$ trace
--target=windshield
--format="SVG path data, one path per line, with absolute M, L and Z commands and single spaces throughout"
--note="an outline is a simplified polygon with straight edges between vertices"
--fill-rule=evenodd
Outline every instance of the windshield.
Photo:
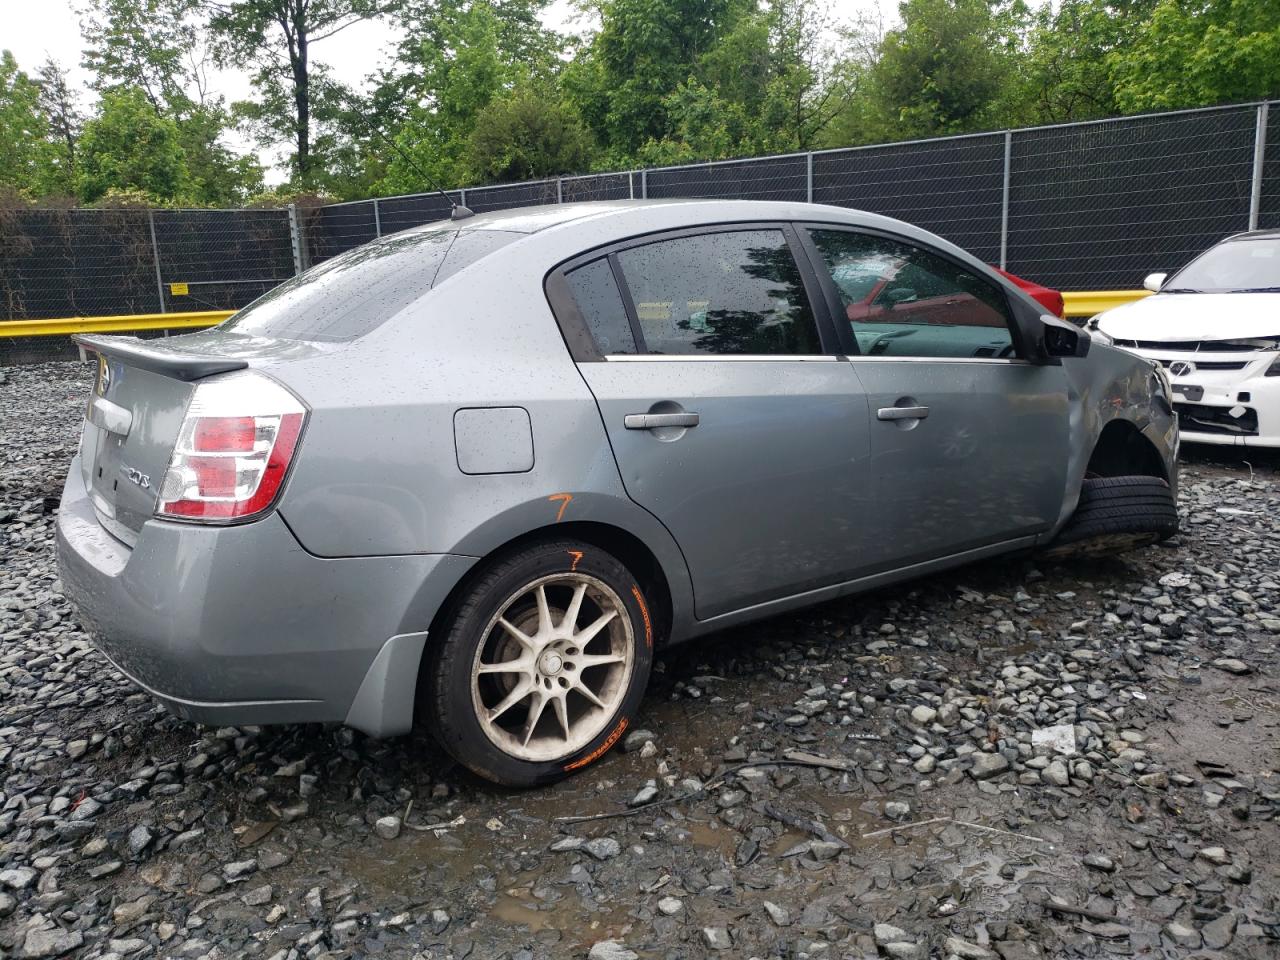
M 1213 247 L 1184 268 L 1165 284 L 1161 292 L 1215 292 L 1280 291 L 1280 237 L 1261 237 L 1252 239 L 1242 239 L 1225 242 Z
M 433 285 L 525 234 L 493 230 L 463 230 L 448 227 L 395 235 L 360 246 L 323 263 L 273 289 L 224 322 L 219 329 L 255 336 L 312 341 L 346 341 L 368 333 L 431 289 Z

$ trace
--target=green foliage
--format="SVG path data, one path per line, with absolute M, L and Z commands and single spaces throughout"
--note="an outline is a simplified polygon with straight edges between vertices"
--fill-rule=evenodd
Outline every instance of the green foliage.
M 187 183 L 188 171 L 177 125 L 173 120 L 158 115 L 142 88 L 122 88 L 103 95 L 99 114 L 86 124 L 80 141 L 79 190 L 82 201 L 89 203 L 99 200 L 113 189 L 135 189 L 161 201 L 170 201 L 180 197 Z
M 340 110 L 341 89 L 321 76 L 311 62 L 311 47 L 359 21 L 382 15 L 384 8 L 379 0 L 231 0 L 225 3 L 210 2 L 209 28 L 218 44 L 218 55 L 223 64 L 257 63 L 252 79 L 260 99 L 239 105 L 238 115 L 256 124 L 265 143 L 292 142 L 294 149 L 291 161 L 296 181 L 305 188 L 314 185 L 324 158 L 313 155 L 313 100 L 317 91 L 329 94 L 330 102 L 324 105 L 328 112 Z
M 570 107 L 530 87 L 523 87 L 492 101 L 477 114 L 468 142 L 468 164 L 473 180 L 502 182 L 541 178 L 584 171 L 590 162 L 592 143 L 590 134 Z
M 1280 97 L 1280 11 L 1275 0 L 1057 0 L 1028 7 L 1030 0 L 901 0 L 891 30 L 874 17 L 854 15 L 847 0 L 575 0 L 591 29 L 582 37 L 562 36 L 541 23 L 548 0 L 78 0 L 93 98 L 83 98 L 52 60 L 29 75 L 7 54 L 0 55 L 0 190 L 10 197 L 46 200 L 76 193 L 84 202 L 216 205 L 321 196 L 345 199 L 475 183 L 839 146 Z M 347 90 L 313 59 L 315 44 L 374 16 L 392 21 L 399 37 L 391 64 L 372 77 L 364 95 Z M 254 157 L 228 148 L 228 133 L 237 124 L 253 131 L 263 147 L 287 147 L 291 181 L 280 192 L 262 193 L 263 171 Z M 253 70 L 253 97 L 230 106 L 206 85 L 212 60 Z
M 1145 42 L 1116 49 L 1110 59 L 1118 106 L 1125 111 L 1155 110 L 1280 96 L 1280 8 L 1274 0 L 1158 0 L 1144 26 Z
M 8 186 L 29 194 L 42 194 L 52 178 L 53 152 L 47 138 L 49 133 L 47 121 L 39 106 L 39 87 L 20 69 L 10 51 L 4 49 L 0 54 L 0 186 Z

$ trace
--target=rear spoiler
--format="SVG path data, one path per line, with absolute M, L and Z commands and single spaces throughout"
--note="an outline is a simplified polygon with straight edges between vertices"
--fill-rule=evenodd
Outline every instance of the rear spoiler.
M 134 337 L 75 334 L 71 338 L 81 349 L 81 353 L 88 351 L 121 359 L 133 367 L 157 373 L 184 381 L 194 381 L 221 373 L 244 369 L 249 366 L 248 361 L 186 352 L 161 346 L 163 340 L 144 340 Z

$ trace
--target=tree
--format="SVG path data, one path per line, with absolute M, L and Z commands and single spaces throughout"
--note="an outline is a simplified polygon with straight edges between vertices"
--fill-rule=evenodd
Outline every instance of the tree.
M 39 86 L 19 68 L 11 52 L 0 49 L 0 186 L 7 186 L 33 196 L 45 193 L 51 179 L 51 146 L 48 141 L 48 126 L 39 104 Z
M 129 87 L 142 90 L 157 113 L 178 112 L 204 99 L 207 52 L 204 40 L 205 32 L 198 0 L 86 0 L 81 12 L 81 29 L 85 43 L 84 66 L 95 75 L 90 85 L 101 94 Z
M 1143 42 L 1114 50 L 1110 63 L 1118 105 L 1125 111 L 1158 110 L 1280 96 L 1280 12 L 1274 0 L 1157 0 L 1142 28 Z
M 421 170 L 435 183 L 453 186 L 464 182 L 468 172 L 466 160 L 469 139 L 478 115 L 503 90 L 511 86 L 520 75 L 520 66 L 505 59 L 498 46 L 499 29 L 496 15 L 486 2 L 442 3 L 432 32 L 417 39 L 415 80 L 403 89 L 415 91 L 416 97 L 392 138 L 396 148 L 389 157 L 381 188 L 391 192 L 427 189 Z
M 76 149 L 84 118 L 79 106 L 78 95 L 68 82 L 66 71 L 50 55 L 39 69 L 38 79 L 39 92 L 38 104 L 57 149 L 53 153 L 53 162 L 56 168 L 55 177 L 57 191 L 66 194 L 74 193 L 76 180 Z
M 1027 12 L 1020 0 L 1007 4 L 999 0 L 904 0 L 899 7 L 903 25 L 885 35 L 878 61 L 871 77 L 880 113 L 876 138 L 891 139 L 930 136 L 969 131 L 1001 123 L 1002 98 L 1015 84 L 1019 30 Z
M 183 187 L 183 200 L 200 204 L 225 204 L 238 202 L 261 189 L 262 169 L 255 158 L 236 155 L 221 142 L 232 122 L 223 100 L 208 91 L 207 71 L 211 57 L 208 40 L 208 19 L 199 0 L 87 0 L 82 27 L 86 44 L 85 65 L 95 73 L 91 85 L 103 94 L 125 90 L 142 90 L 157 116 L 174 121 L 188 176 Z
M 477 114 L 468 142 L 468 161 L 472 177 L 477 180 L 502 182 L 541 178 L 583 171 L 590 161 L 592 144 L 590 135 L 570 106 L 527 86 L 492 101 Z
M 649 140 L 662 141 L 672 130 L 666 99 L 689 77 L 696 60 L 730 32 L 737 21 L 755 10 L 752 0 L 600 0 L 594 7 L 601 19 L 601 28 L 583 55 L 583 62 L 566 76 L 566 88 L 597 136 L 615 156 L 631 156 Z
M 224 62 L 255 62 L 259 66 L 252 79 L 261 99 L 248 114 L 272 136 L 290 140 L 294 146 L 293 164 L 300 186 L 310 186 L 316 173 L 312 150 L 312 88 L 315 71 L 310 59 L 312 46 L 361 21 L 381 15 L 386 7 L 378 0 L 231 0 L 212 4 L 211 29 L 221 42 L 221 57 Z
M 187 186 L 188 173 L 176 122 L 158 115 L 145 91 L 137 87 L 117 90 L 103 94 L 99 115 L 86 122 L 80 143 L 79 190 L 82 201 L 89 202 L 99 200 L 111 189 L 140 191 L 157 201 L 170 201 L 181 197 Z

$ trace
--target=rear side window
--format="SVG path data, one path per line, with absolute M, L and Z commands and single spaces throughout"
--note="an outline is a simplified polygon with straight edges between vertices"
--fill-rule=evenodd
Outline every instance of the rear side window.
M 625 306 L 608 259 L 602 258 L 566 273 L 566 279 L 591 334 L 601 354 L 633 354 L 637 352 L 634 336 L 627 317 Z
M 503 231 L 481 230 L 463 231 L 450 227 L 391 236 L 348 251 L 280 285 L 227 320 L 219 329 L 255 336 L 316 341 L 348 341 L 370 332 L 430 290 L 433 285 L 525 234 Z
M 804 290 L 803 281 L 781 230 L 761 229 L 712 233 L 660 241 L 621 251 L 617 255 L 636 313 L 646 352 L 655 354 L 802 355 L 822 353 L 815 320 Z

